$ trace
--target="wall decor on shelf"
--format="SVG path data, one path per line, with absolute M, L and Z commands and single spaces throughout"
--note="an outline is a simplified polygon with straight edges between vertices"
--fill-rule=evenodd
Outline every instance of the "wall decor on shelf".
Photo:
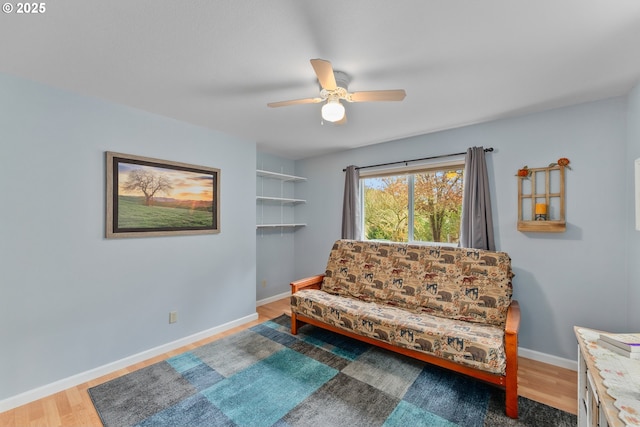
M 180 235 L 211 234 L 220 232 L 220 169 L 112 152 L 106 152 L 106 238 L 140 237 Z
M 563 157 L 546 167 L 536 168 L 522 167 L 517 171 L 518 183 L 518 217 L 517 230 L 525 232 L 566 232 L 565 191 L 565 169 L 571 169 L 569 159 Z

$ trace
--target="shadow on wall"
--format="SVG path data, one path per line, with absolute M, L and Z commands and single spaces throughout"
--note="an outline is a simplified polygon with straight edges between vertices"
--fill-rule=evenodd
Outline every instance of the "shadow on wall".
M 535 239 L 546 240 L 574 240 L 579 241 L 583 240 L 583 232 L 582 228 L 575 225 L 567 222 L 566 227 L 566 231 L 561 233 L 535 232 L 522 232 L 522 234 L 529 238 Z
M 558 350 L 566 348 L 566 336 L 574 331 L 568 332 L 559 327 L 559 323 L 544 291 L 533 274 L 525 270 L 512 267 L 515 275 L 513 279 L 514 299 L 519 301 L 521 312 L 521 318 L 519 338 L 519 347 L 553 355 L 568 358 L 568 354 L 555 354 Z

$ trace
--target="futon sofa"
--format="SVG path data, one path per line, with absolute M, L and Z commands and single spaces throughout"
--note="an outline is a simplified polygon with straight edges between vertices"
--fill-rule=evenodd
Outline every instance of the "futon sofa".
M 310 324 L 504 387 L 506 394 L 506 414 L 513 419 L 518 417 L 517 392 L 519 305 L 512 297 L 512 281 L 511 260 L 507 253 L 474 249 L 369 241 L 337 240 L 330 253 L 325 273 L 292 282 L 291 311 L 291 332 L 295 335 L 302 324 Z

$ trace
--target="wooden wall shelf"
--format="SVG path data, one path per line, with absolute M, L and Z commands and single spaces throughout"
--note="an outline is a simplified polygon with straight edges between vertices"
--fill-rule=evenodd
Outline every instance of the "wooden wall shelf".
M 556 165 L 542 168 L 528 168 L 529 175 L 525 177 L 518 176 L 518 215 L 517 230 L 524 232 L 543 232 L 560 233 L 566 231 L 565 205 L 565 167 Z M 544 205 L 546 220 L 536 220 L 536 205 Z
M 566 221 L 557 221 L 549 220 L 547 221 L 518 221 L 517 227 L 518 231 L 527 232 L 553 232 L 558 233 L 566 231 Z

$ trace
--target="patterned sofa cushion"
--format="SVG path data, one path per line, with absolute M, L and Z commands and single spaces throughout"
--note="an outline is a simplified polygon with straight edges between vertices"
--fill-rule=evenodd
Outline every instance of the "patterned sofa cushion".
M 504 332 L 500 327 L 487 324 L 472 323 L 424 314 L 417 315 L 404 309 L 330 294 L 321 290 L 301 290 L 291 295 L 292 311 L 351 332 L 385 341 L 396 346 L 407 348 L 451 360 L 457 363 L 489 372 L 504 375 L 506 367 L 506 357 L 504 351 Z
M 512 275 L 510 258 L 506 253 L 474 249 L 366 241 L 338 240 L 330 252 L 322 288 L 326 292 L 336 295 L 346 296 L 364 301 L 399 307 L 417 313 L 426 313 L 446 318 L 498 325 L 503 325 L 506 320 L 506 313 L 512 297 Z

